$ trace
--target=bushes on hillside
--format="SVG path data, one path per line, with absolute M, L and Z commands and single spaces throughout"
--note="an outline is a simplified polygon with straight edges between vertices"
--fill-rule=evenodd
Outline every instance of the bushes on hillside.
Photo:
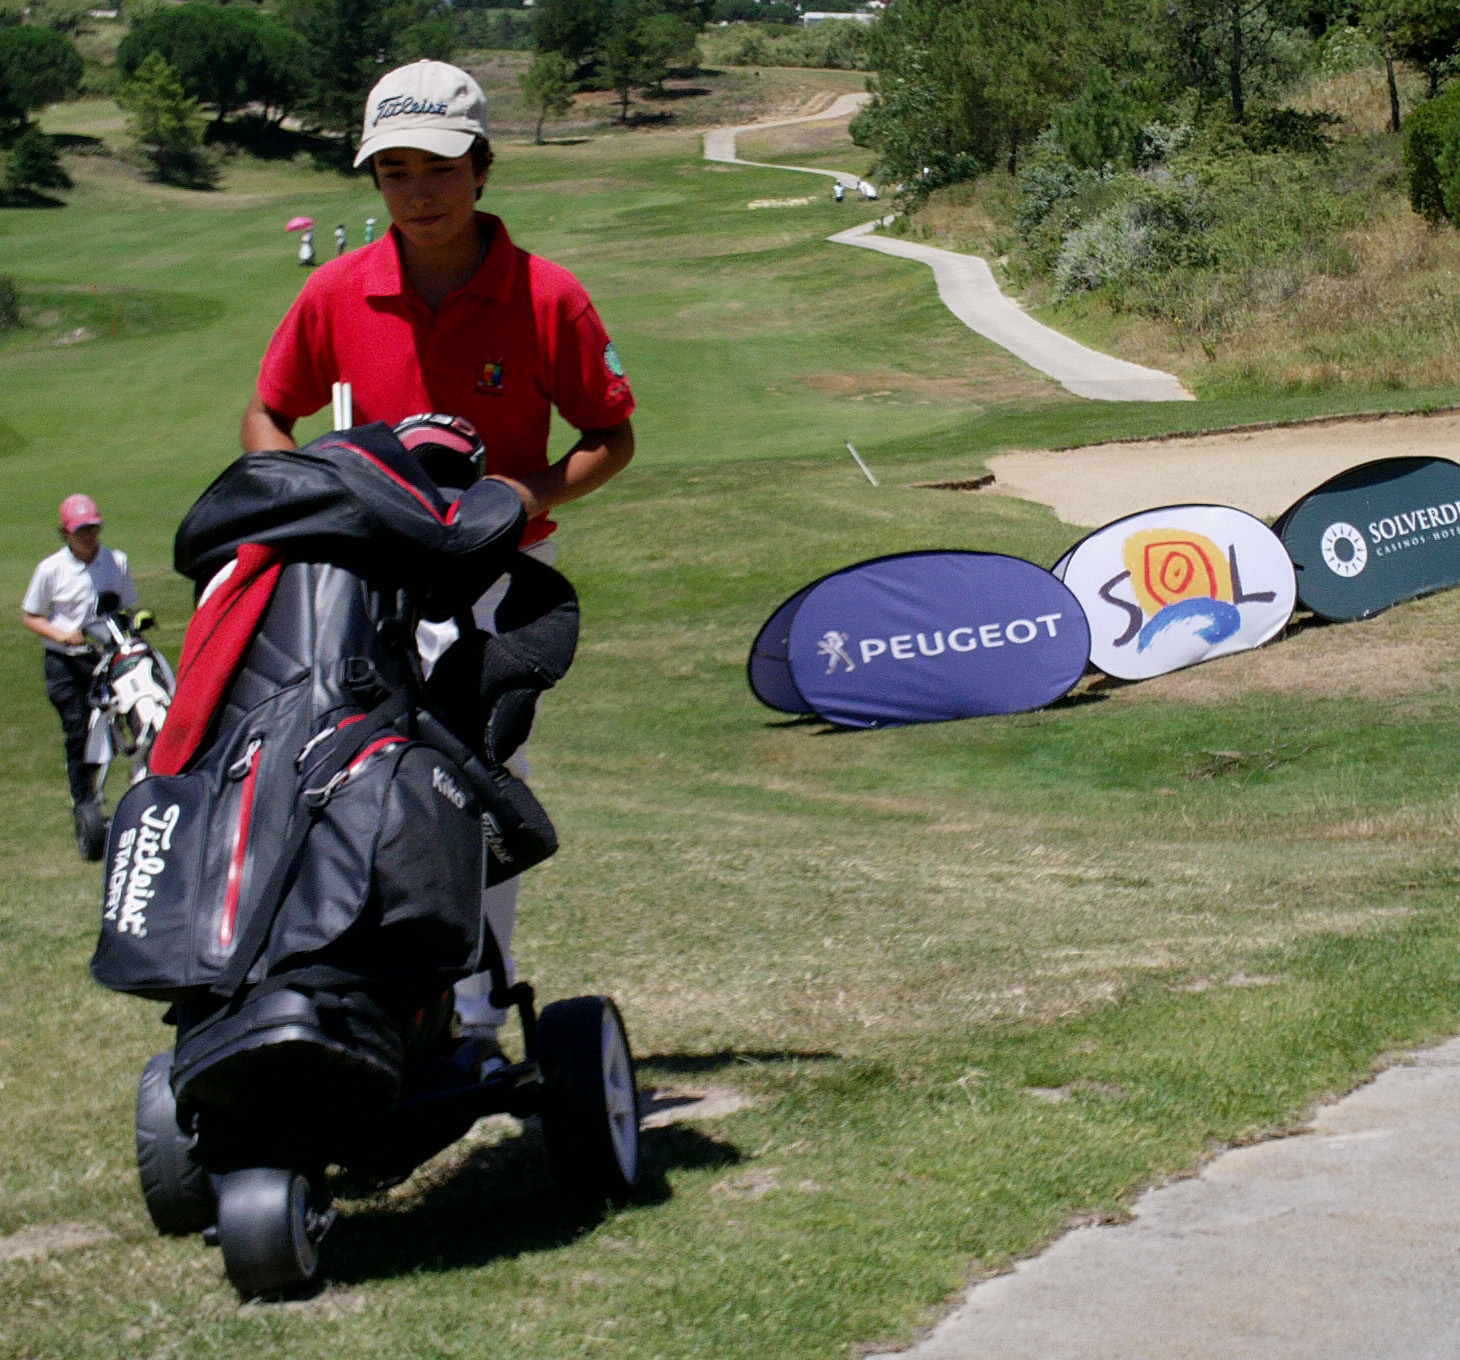
M 1456 84 L 1412 113 L 1406 123 L 1403 152 L 1410 202 L 1415 211 L 1434 221 L 1460 222 L 1460 84 Z
M 726 60 L 733 65 L 823 68 L 828 69 L 869 69 L 868 28 L 857 21 L 827 20 L 809 28 L 795 28 L 749 25 L 737 44 L 730 47 Z

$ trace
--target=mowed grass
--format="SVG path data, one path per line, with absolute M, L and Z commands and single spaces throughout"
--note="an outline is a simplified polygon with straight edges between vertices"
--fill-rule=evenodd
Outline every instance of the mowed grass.
M 41 693 L 37 650 L 12 613 L 0 631 L 0 797 L 0 1140 L 0 1235 L 87 1226 L 93 1244 L 25 1261 L 0 1236 L 0 1356 L 114 1356 L 821 1357 L 910 1336 L 968 1277 L 1037 1247 L 1073 1215 L 1117 1213 L 1143 1181 L 1188 1169 L 1218 1143 L 1258 1136 L 1360 1078 L 1382 1051 L 1453 1030 L 1460 1019 L 1460 927 L 1455 920 L 1456 597 L 1410 606 L 1402 627 L 1312 629 L 1293 641 L 1303 680 L 1244 690 L 1229 659 L 1219 703 L 1157 685 L 1099 689 L 1040 714 L 886 732 L 840 733 L 766 712 L 745 690 L 744 652 L 768 611 L 814 575 L 863 556 L 935 545 L 990 549 L 1052 562 L 1077 535 L 1038 506 L 916 487 L 914 483 L 979 470 L 986 452 L 1388 405 L 1393 394 L 1350 392 L 1143 407 L 1078 402 L 952 322 L 922 268 L 821 242 L 852 214 L 829 203 L 751 212 L 748 202 L 807 193 L 803 176 L 702 165 L 694 138 L 651 135 L 539 150 L 504 146 L 487 200 L 524 244 L 571 265 L 595 293 L 640 395 L 640 458 L 618 482 L 562 513 L 563 564 L 583 594 L 584 638 L 576 668 L 546 705 L 534 746 L 534 783 L 557 820 L 564 849 L 526 883 L 517 956 L 546 997 L 607 990 L 622 1002 L 647 1086 L 739 1093 L 748 1110 L 651 1132 L 645 1189 L 632 1205 L 583 1212 L 555 1195 L 533 1129 L 492 1122 L 388 1197 L 346 1205 L 315 1300 L 239 1308 L 215 1252 L 153 1236 L 135 1187 L 130 1110 L 142 1062 L 167 1039 L 154 1006 L 102 992 L 87 980 L 99 880 L 72 852 L 55 720 Z M 260 351 L 301 281 L 282 222 L 302 210 L 327 227 L 378 212 L 369 185 L 258 165 L 239 165 L 216 196 L 161 191 L 98 160 L 64 211 L 0 214 L 4 265 L 33 290 L 166 295 L 178 329 L 100 329 L 82 344 L 13 347 L 0 356 L 7 496 L 0 510 L 0 586 L 17 602 L 62 495 L 84 486 L 99 498 L 175 653 L 189 605 L 186 585 L 169 573 L 170 536 L 183 509 L 229 459 Z M 850 437 L 883 478 L 874 492 L 844 454 Z M 1212 751 L 1249 753 L 1217 774 Z

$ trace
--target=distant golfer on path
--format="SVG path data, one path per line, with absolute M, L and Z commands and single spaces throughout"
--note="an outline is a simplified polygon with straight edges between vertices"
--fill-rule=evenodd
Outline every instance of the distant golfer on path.
M 420 61 L 388 73 L 369 94 L 357 165 L 369 164 L 392 223 L 380 241 L 325 264 L 311 276 L 270 342 L 240 433 L 245 451 L 292 449 L 295 421 L 328 405 L 335 381 L 353 384 L 353 421 L 397 423 L 411 415 L 432 411 L 467 417 L 481 433 L 486 446 L 486 471 L 516 489 L 529 515 L 523 550 L 549 563 L 554 559 L 552 508 L 594 491 L 629 464 L 635 446 L 630 420 L 635 404 L 620 358 L 584 288 L 569 271 L 514 246 L 500 218 L 475 210 L 492 164 L 483 92 L 469 74 L 444 62 Z M 490 1035 L 505 1016 L 490 1006 L 485 976 L 458 984 L 457 1009 L 464 1031 Z M 509 963 L 519 878 L 489 889 L 486 911 Z M 549 464 L 548 441 L 553 406 L 579 435 L 561 459 Z M 475 608 L 478 626 L 492 628 L 497 600 L 490 591 Z
M 96 768 L 83 762 L 90 711 L 87 699 L 94 661 L 87 645 L 87 627 L 96 623 L 98 596 L 105 591 L 115 592 L 123 609 L 136 608 L 137 594 L 125 553 L 101 546 L 102 519 L 95 502 L 83 493 L 69 496 L 59 505 L 60 531 L 66 545 L 37 564 L 23 601 L 23 623 L 44 643 L 44 675 L 47 695 L 60 717 L 70 791 L 74 807 L 95 799 Z
M 833 195 L 834 193 L 834 201 L 838 204 L 844 203 L 845 191 L 844 185 L 839 180 L 834 182 Z

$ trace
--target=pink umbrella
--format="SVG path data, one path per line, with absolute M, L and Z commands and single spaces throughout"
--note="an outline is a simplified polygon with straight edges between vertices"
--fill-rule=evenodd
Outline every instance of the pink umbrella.
M 287 222 L 285 228 L 286 232 L 302 231 L 310 229 L 314 226 L 313 219 L 307 216 L 295 216 Z

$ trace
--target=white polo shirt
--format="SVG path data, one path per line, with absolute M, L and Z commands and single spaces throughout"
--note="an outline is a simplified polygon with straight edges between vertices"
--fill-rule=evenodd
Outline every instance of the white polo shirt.
M 36 568 L 22 604 L 25 613 L 43 617 L 50 623 L 66 631 L 85 629 L 104 641 L 107 635 L 103 631 L 86 628 L 97 620 L 97 602 L 100 592 L 113 591 L 119 596 L 122 609 L 134 609 L 137 604 L 137 594 L 125 553 L 102 545 L 92 563 L 82 563 L 67 546 L 46 558 Z M 70 655 L 77 655 L 86 652 L 85 646 L 70 646 L 44 639 L 46 649 Z

